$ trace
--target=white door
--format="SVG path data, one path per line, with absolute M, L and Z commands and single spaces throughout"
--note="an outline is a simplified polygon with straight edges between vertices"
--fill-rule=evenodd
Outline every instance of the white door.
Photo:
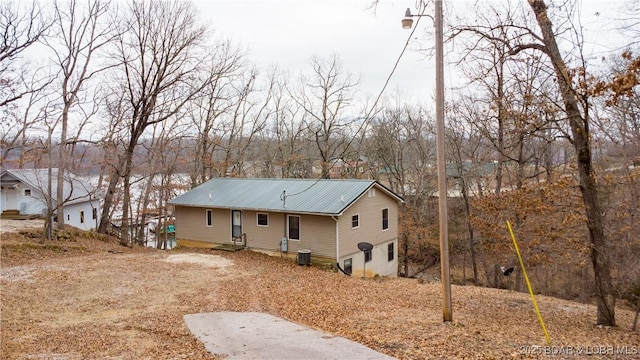
M 4 208 L 1 210 L 16 210 L 18 209 L 17 204 L 18 190 L 14 188 L 6 188 L 5 191 L 5 201 Z

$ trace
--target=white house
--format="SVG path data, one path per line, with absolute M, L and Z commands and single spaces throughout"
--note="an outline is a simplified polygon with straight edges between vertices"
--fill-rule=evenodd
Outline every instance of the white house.
M 0 199 L 0 210 L 3 215 L 12 214 L 24 216 L 42 216 L 46 214 L 47 208 L 47 197 L 49 193 L 49 169 L 13 169 L 3 171 L 0 175 L 0 184 L 1 188 Z M 65 224 L 85 230 L 96 229 L 100 219 L 100 200 L 96 196 L 95 188 L 90 184 L 67 172 L 63 187 Z M 55 167 L 51 172 L 52 204 L 56 205 L 57 174 L 59 170 Z

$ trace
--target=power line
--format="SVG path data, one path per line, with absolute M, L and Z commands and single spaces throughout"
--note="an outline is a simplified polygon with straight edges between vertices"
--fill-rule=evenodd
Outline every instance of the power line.
M 365 116 L 362 123 L 355 133 L 359 133 L 363 128 L 371 120 L 371 116 L 388 85 L 398 66 L 417 28 L 420 21 L 421 17 L 417 17 L 416 24 L 412 29 L 400 53 L 397 58 L 391 71 L 387 77 L 385 82 L 382 88 L 376 97 L 374 102 L 370 109 Z M 307 188 L 294 194 L 286 195 L 286 189 L 281 194 L 281 199 L 286 205 L 286 198 L 299 195 L 307 191 L 319 182 L 324 178 L 319 178 Z M 353 137 L 347 144 L 347 149 L 352 144 L 356 137 Z M 421 15 L 423 15 L 426 7 L 422 11 Z M 335 166 L 332 164 L 329 171 Z

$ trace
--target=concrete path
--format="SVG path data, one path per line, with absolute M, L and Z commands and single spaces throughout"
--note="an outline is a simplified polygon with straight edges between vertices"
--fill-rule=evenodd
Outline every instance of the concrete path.
M 238 359 L 258 359 L 262 360 L 273 359 L 285 359 L 326 360 L 337 359 L 362 360 L 369 359 L 373 360 L 394 359 L 386 355 L 375 351 L 361 344 L 323 332 L 311 329 L 265 313 L 247 312 L 217 312 L 185 315 L 184 319 L 189 329 L 205 346 L 208 351 L 214 354 L 227 355 L 229 360 Z

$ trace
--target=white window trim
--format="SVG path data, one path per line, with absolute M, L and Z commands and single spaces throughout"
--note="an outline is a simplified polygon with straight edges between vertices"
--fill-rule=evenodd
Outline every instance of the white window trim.
M 299 215 L 287 215 L 287 237 L 288 241 L 300 241 L 301 235 L 301 216 Z M 292 239 L 290 236 L 290 228 L 289 221 L 290 217 L 298 217 L 298 233 L 299 238 L 297 239 Z
M 211 209 L 206 209 L 205 214 L 205 223 L 206 227 L 213 227 L 213 210 Z M 211 224 L 208 223 L 209 213 L 211 214 Z
M 31 189 L 24 189 L 23 196 L 26 197 L 30 197 L 32 196 L 32 192 Z M 28 191 L 28 195 L 27 193 Z
M 262 212 L 258 212 L 257 214 L 256 212 L 256 225 L 259 227 L 269 227 L 269 214 L 267 213 Z M 262 214 L 267 216 L 267 225 L 265 225 L 259 224 L 259 215 L 261 215 Z
M 352 229 L 358 229 L 360 226 L 360 220 L 359 213 L 355 213 L 357 214 L 353 214 L 351 219 Z M 358 226 L 353 227 L 353 216 L 357 216 L 358 218 Z

